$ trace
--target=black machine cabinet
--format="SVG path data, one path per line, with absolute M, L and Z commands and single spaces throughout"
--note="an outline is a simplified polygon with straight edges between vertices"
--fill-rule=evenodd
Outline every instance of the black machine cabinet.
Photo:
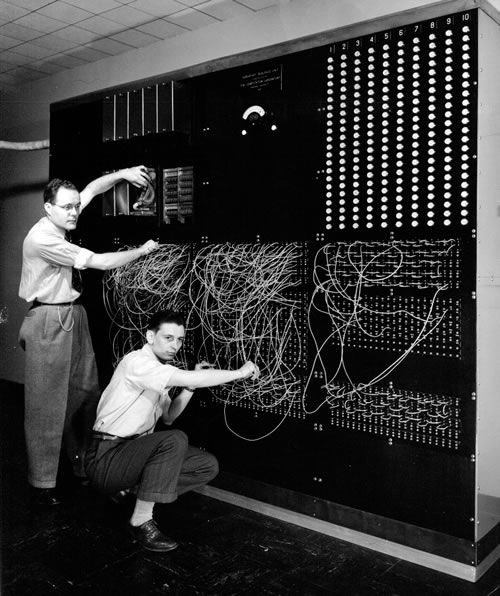
M 81 241 L 99 250 L 134 244 L 158 237 L 163 247 L 153 260 L 133 264 L 125 284 L 111 274 L 104 279 L 106 306 L 114 321 L 104 330 L 99 277 L 89 273 L 87 299 L 99 344 L 108 346 L 99 354 L 103 383 L 111 372 L 111 362 L 139 343 L 146 318 L 155 308 L 175 305 L 187 314 L 190 338 L 183 357 L 189 365 L 203 357 L 221 366 L 240 367 L 247 358 L 256 361 L 262 370 L 261 379 L 200 392 L 179 421 L 194 443 L 217 454 L 223 473 L 219 486 L 336 523 L 335 506 L 343 508 L 342 524 L 360 529 L 359 514 L 418 527 L 464 544 L 474 541 L 475 340 L 476 208 L 477 10 L 470 10 L 332 43 L 174 82 L 168 81 L 74 105 L 55 105 L 52 114 L 52 173 L 68 171 L 80 180 L 142 162 L 154 173 L 154 208 L 137 211 L 96 205 L 81 222 Z M 76 143 L 68 137 L 66 122 L 74 117 L 82 126 Z M 134 110 L 132 123 L 122 122 L 122 107 L 127 98 Z M 443 554 L 469 563 L 465 549 Z M 80 159 L 66 158 L 69 141 Z M 80 148 L 95 157 L 82 164 Z M 404 543 L 394 530 L 385 534 Z

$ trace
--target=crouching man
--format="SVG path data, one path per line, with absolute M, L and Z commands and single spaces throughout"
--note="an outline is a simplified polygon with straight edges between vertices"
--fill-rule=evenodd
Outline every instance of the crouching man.
M 185 326 L 182 314 L 171 311 L 162 311 L 152 316 L 147 326 L 146 337 L 147 342 L 142 349 L 127 354 L 119 363 L 108 386 L 104 391 L 98 405 L 92 441 L 86 457 L 86 471 L 93 487 L 110 495 L 135 487 L 137 499 L 130 523 L 130 531 L 137 542 L 147 549 L 159 552 L 174 550 L 177 546 L 176 542 L 162 533 L 153 520 L 154 503 L 169 503 L 175 501 L 178 495 L 206 484 L 218 474 L 218 462 L 214 456 L 189 445 L 187 437 L 180 429 L 152 432 L 160 416 L 168 426 L 184 411 L 196 388 L 209 387 L 258 376 L 260 371 L 254 363 L 247 362 L 237 370 L 217 370 L 198 363 L 193 371 L 182 370 L 170 364 L 181 347 L 184 339 Z M 168 394 L 171 387 L 183 388 L 173 400 Z

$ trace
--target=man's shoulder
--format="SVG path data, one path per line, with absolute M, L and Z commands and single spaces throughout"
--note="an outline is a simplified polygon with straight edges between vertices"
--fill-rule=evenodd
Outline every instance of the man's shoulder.
M 53 237 L 57 237 L 58 235 L 54 227 L 49 222 L 46 217 L 42 217 L 34 224 L 28 232 L 25 238 L 24 242 L 31 244 L 41 244 L 45 242 L 49 239 Z
M 124 365 L 128 363 L 128 362 L 136 359 L 141 356 L 142 351 L 143 350 L 139 349 L 138 350 L 134 350 L 130 352 L 129 352 L 123 356 L 119 363 L 119 365 Z
M 147 379 L 158 378 L 164 379 L 165 375 L 169 376 L 176 368 L 168 364 L 164 364 L 159 361 L 152 352 L 147 343 L 142 349 L 131 351 L 122 358 L 116 368 L 113 376 L 115 383 L 121 380 L 136 385 L 143 386 Z
M 30 237 L 39 232 L 43 231 L 43 220 L 46 219 L 42 217 L 34 223 L 27 233 L 26 238 Z
M 137 349 L 127 353 L 120 361 L 118 366 L 126 367 L 126 366 L 139 361 L 147 360 L 151 359 L 151 355 L 143 348 Z

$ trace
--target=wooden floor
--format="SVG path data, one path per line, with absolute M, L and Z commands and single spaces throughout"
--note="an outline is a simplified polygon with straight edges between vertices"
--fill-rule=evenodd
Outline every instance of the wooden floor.
M 116 505 L 86 488 L 75 486 L 62 470 L 61 481 L 65 499 L 62 505 L 46 511 L 31 508 L 25 476 L 25 457 L 22 430 L 22 387 L 0 382 L 0 427 L 2 447 L 2 595 L 88 594 L 93 595 L 194 595 L 198 594 L 301 595 L 331 594 L 335 595 L 412 596 L 440 595 L 459 596 L 500 596 L 500 563 L 496 564 L 478 583 L 473 584 L 292 525 L 197 494 L 187 494 L 173 504 L 156 506 L 155 516 L 161 528 L 180 543 L 178 550 L 165 554 L 155 554 L 142 550 L 128 538 L 126 527 L 132 503 Z

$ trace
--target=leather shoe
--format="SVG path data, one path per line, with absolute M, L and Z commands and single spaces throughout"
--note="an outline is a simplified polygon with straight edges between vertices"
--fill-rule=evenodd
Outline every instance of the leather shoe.
M 32 487 L 32 500 L 35 505 L 40 506 L 53 506 L 58 505 L 62 502 L 57 496 L 54 488 L 40 488 Z
M 131 491 L 131 489 L 124 489 L 114 494 L 109 497 L 111 501 L 115 504 L 120 505 L 134 498 L 135 498 L 135 496 Z
M 135 526 L 129 525 L 129 530 L 135 541 L 139 543 L 143 547 L 148 550 L 158 552 L 165 552 L 173 550 L 179 545 L 176 542 L 164 535 L 158 528 L 155 521 L 152 519 L 139 526 Z

